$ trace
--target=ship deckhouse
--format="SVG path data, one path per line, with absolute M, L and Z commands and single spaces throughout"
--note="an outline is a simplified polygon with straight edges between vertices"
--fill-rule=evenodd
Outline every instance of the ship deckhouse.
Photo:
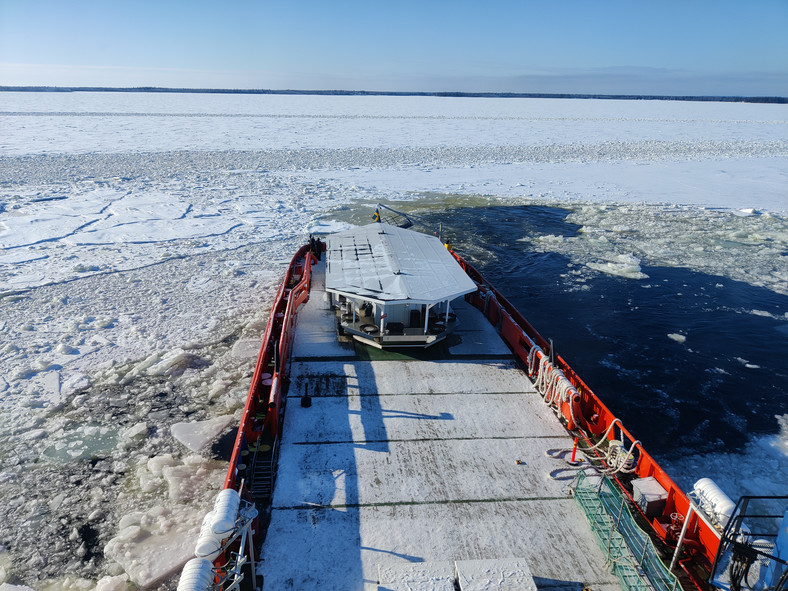
M 366 226 L 330 235 L 326 244 L 326 290 L 330 295 L 332 304 L 339 309 L 341 330 L 359 340 L 377 347 L 429 346 L 446 337 L 454 327 L 455 317 L 451 310 L 451 303 L 454 299 L 475 291 L 477 287 L 438 238 L 383 223 L 373 223 Z

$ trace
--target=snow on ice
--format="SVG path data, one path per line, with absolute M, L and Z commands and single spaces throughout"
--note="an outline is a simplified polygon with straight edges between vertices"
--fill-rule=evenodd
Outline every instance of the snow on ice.
M 181 423 L 176 423 L 171 426 L 172 435 L 176 439 L 191 451 L 198 452 L 215 440 L 232 424 L 235 418 L 233 415 L 225 415 L 204 421 Z
M 335 218 L 348 208 L 368 209 L 379 200 L 417 200 L 425 205 L 545 203 L 571 209 L 568 221 L 584 228 L 576 237 L 535 237 L 537 247 L 569 256 L 581 283 L 583 273 L 607 273 L 646 283 L 641 265 L 682 265 L 788 294 L 788 233 L 786 109 L 782 105 L 640 101 L 584 101 L 407 97 L 337 97 L 92 93 L 0 93 L 0 123 L 3 133 L 0 161 L 0 397 L 0 495 L 11 509 L 0 530 L 8 545 L 0 549 L 0 584 L 3 588 L 123 590 L 128 584 L 174 588 L 172 576 L 189 557 L 199 523 L 223 479 L 224 462 L 214 456 L 210 443 L 230 429 L 240 414 L 271 298 L 292 251 L 311 233 L 347 227 Z M 752 442 L 747 456 L 768 460 L 770 471 L 786 482 L 788 468 L 784 436 Z M 724 479 L 731 458 L 689 458 L 674 471 L 687 475 L 711 462 L 731 496 L 741 487 Z M 773 490 L 774 482 L 753 470 L 742 489 Z

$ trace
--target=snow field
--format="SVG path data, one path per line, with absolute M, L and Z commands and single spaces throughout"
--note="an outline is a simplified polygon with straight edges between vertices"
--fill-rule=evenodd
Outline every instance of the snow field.
M 182 150 L 263 150 L 287 148 L 297 151 L 317 148 L 443 146 L 479 146 L 578 145 L 605 141 L 632 143 L 669 137 L 678 141 L 759 139 L 785 141 L 785 109 L 783 105 L 675 102 L 538 99 L 450 99 L 435 97 L 353 97 L 177 95 L 125 95 L 117 93 L 71 93 L 67 96 L 49 97 L 24 93 L 3 93 L 0 103 L 4 126 L 11 131 L 0 145 L 6 154 L 169 151 Z M 67 126 L 56 125 L 65 118 Z

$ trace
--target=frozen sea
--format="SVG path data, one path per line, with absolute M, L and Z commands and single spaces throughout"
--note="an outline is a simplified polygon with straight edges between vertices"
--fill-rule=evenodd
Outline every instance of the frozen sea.
M 379 200 L 442 227 L 455 249 L 479 266 L 569 361 L 686 490 L 700 477 L 712 476 L 733 499 L 742 494 L 786 494 L 788 461 L 788 105 L 732 103 L 471 98 L 0 92 L 0 498 L 7 509 L 0 523 L 0 581 L 45 590 L 98 588 L 107 591 L 159 584 L 192 549 L 192 535 L 224 476 L 221 446 L 210 443 L 238 420 L 272 296 L 291 254 L 310 234 L 367 222 Z

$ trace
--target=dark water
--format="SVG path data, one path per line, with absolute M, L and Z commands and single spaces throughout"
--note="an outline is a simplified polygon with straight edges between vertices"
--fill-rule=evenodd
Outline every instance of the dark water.
M 785 331 L 788 297 L 766 289 L 680 267 L 641 267 L 649 279 L 631 279 L 591 271 L 581 289 L 563 277 L 575 264 L 562 254 L 543 252 L 527 238 L 541 235 L 576 236 L 580 226 L 567 222 L 568 209 L 540 206 L 454 208 L 421 217 L 437 226 L 440 221 L 454 248 L 481 270 L 556 348 L 636 437 L 655 455 L 669 458 L 681 452 L 703 453 L 740 450 L 751 435 L 778 433 L 776 415 L 788 413 L 788 335 Z M 684 344 L 669 338 L 668 334 L 686 335 Z M 775 317 L 749 313 L 752 309 L 769 313 Z

